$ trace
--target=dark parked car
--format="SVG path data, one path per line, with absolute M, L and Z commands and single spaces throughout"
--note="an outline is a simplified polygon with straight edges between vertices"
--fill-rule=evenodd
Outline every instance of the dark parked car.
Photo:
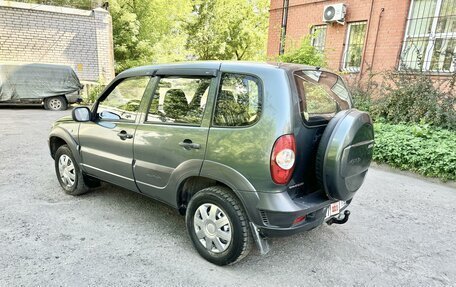
M 263 254 L 268 251 L 267 237 L 290 234 L 314 228 L 324 223 L 346 223 L 349 215 L 347 208 L 363 182 L 371 161 L 374 138 L 371 119 L 367 113 L 354 109 L 350 95 L 342 79 L 337 75 L 317 67 L 289 64 L 264 64 L 233 62 L 197 62 L 193 63 L 139 67 L 122 72 L 106 88 L 92 108 L 80 107 L 73 110 L 72 117 L 65 117 L 56 122 L 50 134 L 49 143 L 58 179 L 65 192 L 72 195 L 82 194 L 99 185 L 102 180 L 154 198 L 170 205 L 186 216 L 186 224 L 191 240 L 201 256 L 218 265 L 234 263 L 247 255 L 254 241 Z
M 44 64 L 27 64 L 23 65 L 0 65 L 0 104 L 14 105 L 15 104 L 26 105 L 31 104 L 38 105 L 42 105 L 49 110 L 66 110 L 69 104 L 82 101 L 80 96 L 80 92 L 83 87 L 76 74 L 71 67 L 62 65 Z

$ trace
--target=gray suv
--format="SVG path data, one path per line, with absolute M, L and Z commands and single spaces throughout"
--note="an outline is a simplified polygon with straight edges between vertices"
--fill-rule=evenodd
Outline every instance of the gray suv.
M 184 215 L 188 232 L 194 246 L 202 257 L 218 265 L 234 263 L 246 256 L 254 243 L 264 255 L 269 249 L 267 237 L 285 235 L 314 228 L 324 223 L 346 223 L 350 214 L 347 208 L 356 192 L 362 184 L 371 162 L 374 139 L 371 119 L 367 113 L 354 109 L 350 95 L 342 79 L 337 75 L 317 67 L 289 64 L 269 64 L 230 62 L 196 62 L 190 63 L 139 67 L 127 70 L 117 76 L 106 88 L 93 106 L 75 108 L 71 117 L 64 117 L 55 123 L 49 137 L 50 152 L 54 159 L 57 177 L 65 192 L 72 195 L 80 195 L 99 185 L 102 180 L 148 196 L 170 205 Z
M 76 73 L 71 67 L 62 65 L 44 64 L 6 65 L 0 63 L 0 105 L 42 105 L 45 109 L 55 111 L 66 110 L 69 105 L 75 103 L 83 101 L 80 95 L 83 88 Z

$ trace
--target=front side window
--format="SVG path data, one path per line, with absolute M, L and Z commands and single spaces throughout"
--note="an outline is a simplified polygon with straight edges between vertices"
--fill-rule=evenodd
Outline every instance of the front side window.
M 150 76 L 145 76 L 143 77 L 136 77 L 123 80 L 119 83 L 99 105 L 98 109 L 98 113 L 101 120 L 127 120 L 134 121 L 138 112 L 141 100 L 148 84 L 150 80 Z
M 159 81 L 149 108 L 147 119 L 148 122 L 200 125 L 202 120 L 211 81 L 211 78 L 197 77 L 162 77 Z
M 400 69 L 404 70 L 440 72 L 447 73 L 455 71 L 456 61 L 456 5 L 454 0 L 413 0 L 410 7 L 406 33 L 403 44 L 400 61 Z
M 328 121 L 339 111 L 351 108 L 351 102 L 349 93 L 344 83 L 340 77 L 332 73 L 314 70 L 305 70 L 303 71 L 297 71 L 294 75 L 300 99 L 301 116 L 305 122 L 313 124 L 320 124 Z
M 364 45 L 364 41 L 366 28 L 366 22 L 358 22 L 354 23 L 349 23 L 345 43 L 342 70 L 350 72 L 359 72 L 362 62 L 362 53 Z
M 248 75 L 224 73 L 221 80 L 220 88 L 218 93 L 213 123 L 216 126 L 228 127 L 239 126 L 247 126 L 253 124 L 259 119 L 261 111 L 261 95 L 262 93 L 260 81 L 256 78 Z
M 325 47 L 326 35 L 326 29 L 327 31 L 326 25 L 321 25 L 317 26 L 313 26 L 311 30 L 311 45 L 317 49 L 318 51 L 323 52 Z

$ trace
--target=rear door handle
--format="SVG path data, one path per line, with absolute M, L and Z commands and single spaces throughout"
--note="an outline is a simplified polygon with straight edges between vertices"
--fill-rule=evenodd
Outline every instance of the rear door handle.
M 185 140 L 184 141 L 179 143 L 179 147 L 180 146 L 188 150 L 193 149 L 200 149 L 201 145 L 200 144 L 194 143 L 190 140 L 187 139 Z
M 133 135 L 128 133 L 124 130 L 123 130 L 118 133 L 117 134 L 118 137 L 122 140 L 128 139 L 132 139 L 133 137 Z

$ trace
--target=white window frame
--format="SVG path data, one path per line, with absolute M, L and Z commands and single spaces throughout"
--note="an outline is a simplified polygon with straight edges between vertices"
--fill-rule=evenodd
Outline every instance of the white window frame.
M 345 38 L 345 42 L 342 60 L 342 71 L 352 72 L 355 73 L 359 73 L 363 64 L 363 53 L 365 46 L 365 44 L 366 30 L 365 31 L 363 37 L 363 45 L 361 55 L 361 62 L 359 67 L 348 67 L 348 60 L 347 58 L 350 45 L 350 38 L 351 30 L 353 26 L 362 25 L 366 25 L 367 30 L 368 21 L 360 21 L 358 22 L 354 22 L 348 23 L 347 28 L 346 36 Z
M 409 39 L 422 38 L 428 38 L 426 49 L 423 56 L 423 64 L 422 71 L 430 72 L 443 73 L 450 73 L 455 72 L 456 68 L 455 65 L 455 61 L 453 61 L 450 67 L 449 71 L 430 70 L 431 63 L 434 51 L 435 43 L 436 39 L 456 39 L 456 32 L 441 33 L 437 33 L 437 28 L 438 22 L 440 18 L 440 12 L 442 5 L 443 0 L 437 0 L 435 8 L 434 15 L 431 26 L 431 30 L 430 33 L 414 35 L 411 37 L 408 36 L 409 28 L 411 24 L 413 10 L 416 2 L 416 0 L 412 0 L 409 10 L 408 17 L 408 23 L 406 27 L 400 57 L 399 65 L 397 70 L 403 70 L 402 59 L 405 49 Z
M 321 52 L 324 52 L 326 45 L 327 26 L 328 25 L 313 25 L 311 28 L 311 37 L 312 37 L 311 41 L 311 45 Z M 315 46 L 317 38 L 315 37 L 315 33 L 321 33 L 322 30 L 324 30 L 324 39 L 320 50 L 316 45 Z

